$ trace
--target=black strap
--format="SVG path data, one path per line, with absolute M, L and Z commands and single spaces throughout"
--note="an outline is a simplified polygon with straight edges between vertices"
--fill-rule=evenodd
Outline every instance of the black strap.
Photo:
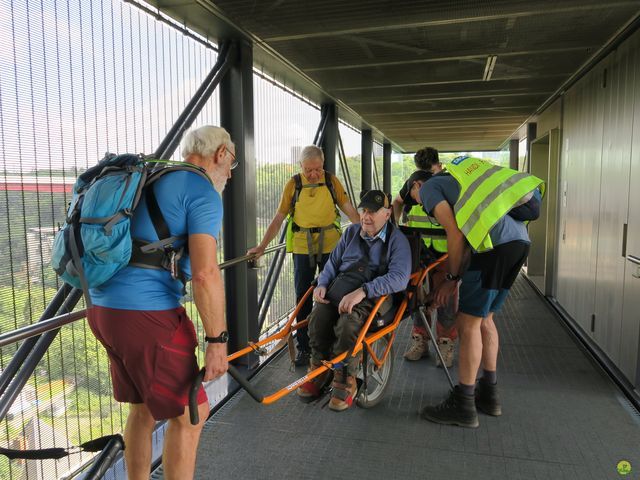
M 120 434 L 114 434 L 105 436 L 85 442 L 78 447 L 37 449 L 38 450 L 18 450 L 14 449 L 0 448 L 0 455 L 4 455 L 11 460 L 18 459 L 36 460 L 53 459 L 60 459 L 79 451 L 96 452 L 103 450 L 111 440 L 118 439 L 124 446 L 124 442 Z
M 295 206 L 299 199 L 299 197 L 303 187 L 302 183 L 301 174 L 297 173 L 292 177 L 294 181 L 295 185 L 295 189 L 294 194 L 291 201 L 290 208 L 290 214 L 292 218 L 295 211 Z M 330 192 L 334 205 L 338 205 L 337 197 L 334 186 L 332 180 L 332 175 L 329 171 L 325 171 L 325 179 L 324 183 L 317 184 L 320 186 L 326 186 Z
M 168 226 L 161 211 L 154 192 L 154 184 L 150 184 L 145 190 L 146 190 L 145 194 L 147 207 L 150 217 L 159 240 L 165 239 L 171 236 Z

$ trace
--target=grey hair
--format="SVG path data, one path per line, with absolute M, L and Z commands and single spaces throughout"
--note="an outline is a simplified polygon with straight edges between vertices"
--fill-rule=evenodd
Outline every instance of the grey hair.
M 223 143 L 228 149 L 234 146 L 229 134 L 224 128 L 207 125 L 191 131 L 186 135 L 182 142 L 182 149 L 181 153 L 183 158 L 187 158 L 190 154 L 198 154 L 204 156 L 209 156 L 214 154 Z
M 321 159 L 324 164 L 324 155 L 322 149 L 314 145 L 310 145 L 303 148 L 299 157 L 301 165 L 304 161 L 317 158 Z

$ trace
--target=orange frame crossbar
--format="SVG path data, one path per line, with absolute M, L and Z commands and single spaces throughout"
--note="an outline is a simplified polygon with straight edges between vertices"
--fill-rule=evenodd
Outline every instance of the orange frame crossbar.
M 368 335 L 366 335 L 376 314 L 387 297 L 386 295 L 378 299 L 362 328 L 356 341 L 355 346 L 351 352 L 352 357 L 356 355 L 365 347 L 377 369 L 385 363 L 391 350 L 398 326 L 403 317 L 409 301 L 415 293 L 410 290 L 398 307 L 392 323 Z M 293 311 L 284 327 L 276 333 L 246 347 L 228 356 L 229 363 L 249 353 L 253 352 L 258 348 L 278 340 L 282 340 L 294 331 L 308 324 L 307 320 L 292 325 L 300 310 L 311 294 L 315 287 L 311 286 Z M 291 392 L 304 383 L 317 377 L 347 358 L 348 352 L 344 352 L 298 379 L 273 394 L 262 397 L 260 403 L 267 404 L 274 403 Z M 448 255 L 445 254 L 428 266 L 412 274 L 410 278 L 410 285 L 414 287 L 421 285 L 430 271 L 447 259 Z M 391 335 L 386 348 L 381 358 L 377 357 L 372 347 L 373 343 L 387 335 Z

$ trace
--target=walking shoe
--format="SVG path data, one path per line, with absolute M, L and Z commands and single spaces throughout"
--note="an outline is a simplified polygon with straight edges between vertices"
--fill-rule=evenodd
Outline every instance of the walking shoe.
M 491 384 L 485 381 L 481 378 L 476 385 L 475 396 L 475 404 L 478 410 L 479 410 L 486 414 L 494 416 L 500 416 L 502 412 L 498 392 L 497 384 Z
M 329 409 L 336 411 L 342 411 L 347 409 L 352 406 L 357 390 L 357 382 L 355 376 L 348 375 L 346 383 L 342 383 L 343 376 L 341 374 L 335 373 L 334 379 L 332 383 L 332 389 L 331 398 L 329 402 Z
M 310 352 L 307 350 L 302 350 L 298 349 L 296 357 L 294 361 L 294 365 L 297 367 L 300 367 L 309 365 L 310 357 Z
M 331 370 L 327 370 L 316 377 L 305 382 L 296 389 L 296 393 L 301 401 L 306 402 L 304 403 L 310 402 L 320 397 L 323 393 L 323 391 L 331 379 L 332 372 Z M 311 363 L 308 369 L 308 373 L 322 365 Z
M 450 393 L 448 398 L 438 405 L 424 407 L 420 413 L 421 418 L 440 424 L 453 425 L 470 428 L 477 428 L 479 424 L 473 395 L 464 395 L 457 385 Z
M 449 338 L 445 337 L 437 338 L 437 344 L 441 354 L 444 360 L 444 363 L 447 368 L 451 368 L 453 364 L 454 357 L 454 353 L 455 341 Z M 436 355 L 436 364 L 438 367 L 442 367 L 442 362 L 440 361 L 440 357 Z
M 424 335 L 418 332 L 412 332 L 410 344 L 409 344 L 408 348 L 404 354 L 404 359 L 411 361 L 416 361 L 420 359 L 429 355 L 428 338 Z

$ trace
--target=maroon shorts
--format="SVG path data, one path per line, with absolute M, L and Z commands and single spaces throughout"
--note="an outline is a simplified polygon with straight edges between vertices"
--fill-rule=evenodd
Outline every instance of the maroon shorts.
M 188 402 L 188 393 L 192 382 L 198 371 L 198 366 L 195 354 L 197 339 L 193 324 L 182 307 L 170 310 L 154 311 L 140 311 L 116 309 L 94 306 L 89 312 L 88 319 L 90 327 L 97 338 L 104 346 L 109 356 L 114 395 L 117 401 L 131 403 L 144 403 L 156 420 L 172 418 L 182 415 Z M 198 394 L 198 404 L 205 403 L 208 399 L 202 386 Z

